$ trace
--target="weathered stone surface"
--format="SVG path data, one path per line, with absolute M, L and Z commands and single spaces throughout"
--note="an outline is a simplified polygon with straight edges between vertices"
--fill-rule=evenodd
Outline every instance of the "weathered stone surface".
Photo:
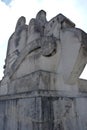
M 11 81 L 12 82 L 8 84 L 9 88 L 8 86 L 8 94 L 11 94 L 24 92 L 39 90 L 48 90 L 46 91 L 50 90 L 65 91 L 67 91 L 69 94 L 71 90 L 72 94 L 77 93 L 78 93 L 78 86 L 77 84 L 73 85 L 68 85 L 63 82 L 62 76 L 58 75 L 54 73 L 49 72 L 40 70 L 41 71 L 37 71 L 27 75 L 20 78 L 15 79 L 14 81 L 14 79 Z
M 22 18 L 21 16 L 17 22 L 17 24 L 15 30 L 15 31 L 11 36 L 9 39 L 8 43 L 7 54 L 5 62 L 6 62 L 5 65 L 5 69 L 4 74 L 7 75 L 8 75 L 9 71 L 9 70 L 11 67 L 11 66 L 15 61 L 18 57 L 21 51 L 22 49 L 23 51 L 23 49 L 26 45 L 27 33 L 28 29 L 28 25 L 25 24 L 25 17 L 22 16 Z
M 15 30 L 9 39 L 7 52 L 4 69 L 4 76 L 0 83 L 0 130 L 87 130 L 87 81 L 78 78 L 83 70 L 87 62 L 87 34 L 83 31 L 79 29 L 75 28 L 75 24 L 70 20 L 64 16 L 65 15 L 60 14 L 53 18 L 49 21 L 46 20 L 46 12 L 42 10 L 37 13 L 36 18 L 31 19 L 29 25 L 26 25 L 26 20 L 23 16 L 18 19 Z
M 44 96 L 44 92 L 42 91 L 43 92 L 43 96 L 37 97 L 40 95 L 38 95 L 34 97 L 34 93 L 32 96 L 33 97 L 20 97 L 17 99 L 12 100 L 12 96 L 10 96 L 11 101 L 7 99 L 0 101 L 0 126 L 1 130 L 18 130 L 16 129 L 23 130 L 44 130 L 42 129 L 51 130 L 84 130 L 82 129 L 86 130 L 87 128 L 86 123 L 87 115 L 86 111 L 87 107 L 87 102 L 85 98 L 70 98 L 58 96 L 54 96 L 50 95 L 50 98 L 48 94 Z M 85 104 L 85 109 L 84 106 L 84 102 Z M 30 93 L 29 96 L 31 95 Z
M 79 79 L 78 82 L 79 91 L 85 93 L 87 93 L 87 80 L 81 79 Z

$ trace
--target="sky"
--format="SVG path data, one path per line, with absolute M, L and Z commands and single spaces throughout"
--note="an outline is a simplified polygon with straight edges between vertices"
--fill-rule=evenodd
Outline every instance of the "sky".
M 0 0 L 3 2 L 7 5 L 9 5 L 10 4 L 12 0 Z
M 53 17 L 60 13 L 61 13 L 67 17 L 76 24 L 76 27 L 80 28 L 86 32 L 87 32 L 87 0 L 0 0 L 0 79 L 2 79 L 3 73 L 3 67 L 5 63 L 6 53 L 8 41 L 9 38 L 14 31 L 15 27 L 17 21 L 20 16 L 25 16 L 26 18 L 27 24 L 29 24 L 30 19 L 35 17 L 38 11 L 42 9 L 46 11 L 47 13 L 47 19 L 49 20 Z M 87 79 L 87 66 L 84 70 L 84 71 L 81 76 L 81 78 Z

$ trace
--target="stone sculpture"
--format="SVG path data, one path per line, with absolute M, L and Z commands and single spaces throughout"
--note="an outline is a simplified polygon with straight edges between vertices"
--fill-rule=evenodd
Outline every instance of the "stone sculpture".
M 87 81 L 78 78 L 83 70 L 87 62 L 87 34 L 80 29 L 76 28 L 74 23 L 63 15 L 59 14 L 53 18 L 49 21 L 46 20 L 46 12 L 42 10 L 37 13 L 36 18 L 31 19 L 28 26 L 26 24 L 26 20 L 24 16 L 20 17 L 18 21 L 14 32 L 9 39 L 8 44 L 7 54 L 5 62 L 4 71 L 4 76 L 0 84 L 0 115 L 2 115 L 0 119 L 0 130 L 44 130 L 42 129 L 49 130 L 87 130 Z
M 10 57 L 12 57 L 12 59 L 7 57 L 11 61 L 9 69 L 7 67 L 7 70 L 9 70 L 9 76 L 15 75 L 16 77 L 24 76 L 25 75 L 38 70 L 45 70 L 51 72 L 61 73 L 65 81 L 63 82 L 72 82 L 72 83 L 76 82 L 84 67 L 86 63 L 86 59 L 84 55 L 86 52 L 86 45 L 83 39 L 83 35 L 84 36 L 86 40 L 86 33 L 82 31 L 79 29 L 75 28 L 75 24 L 71 22 L 71 21 L 61 14 L 58 15 L 54 18 L 48 22 L 47 23 L 46 16 L 46 12 L 41 10 L 37 15 L 36 18 L 31 20 L 29 26 L 25 25 L 25 18 L 23 17 L 20 18 L 17 23 L 14 35 L 11 37 L 15 37 L 13 43 L 10 43 L 14 45 L 14 47 L 7 50 L 11 51 Z M 26 31 L 28 27 L 28 31 L 26 33 Z M 30 61 L 31 57 L 32 57 L 32 61 Z M 69 47 L 69 50 L 66 49 Z M 37 58 L 33 58 L 34 57 L 39 57 Z

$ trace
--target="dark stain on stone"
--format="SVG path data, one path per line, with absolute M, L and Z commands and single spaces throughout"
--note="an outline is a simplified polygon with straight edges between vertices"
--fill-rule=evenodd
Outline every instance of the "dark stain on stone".
M 54 126 L 54 117 L 53 110 L 53 106 L 52 102 L 50 98 L 44 98 L 46 97 L 42 98 L 42 109 L 41 107 L 42 111 L 42 117 L 43 125 L 42 123 L 43 127 L 43 130 L 45 129 L 46 130 L 53 130 Z

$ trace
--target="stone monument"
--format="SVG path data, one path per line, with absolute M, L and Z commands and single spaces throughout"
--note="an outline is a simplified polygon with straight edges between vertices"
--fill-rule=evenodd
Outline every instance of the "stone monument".
M 4 76 L 0 83 L 0 130 L 87 130 L 87 81 L 79 78 L 79 77 L 83 70 L 87 62 L 87 34 L 80 29 L 76 28 L 74 23 L 63 15 L 59 14 L 53 18 L 49 21 L 47 21 L 46 16 L 46 12 L 42 10 L 37 13 L 36 18 L 31 19 L 28 26 L 26 24 L 26 20 L 23 16 L 18 19 L 15 30 L 9 39 L 8 44 L 7 53 L 4 68 Z

